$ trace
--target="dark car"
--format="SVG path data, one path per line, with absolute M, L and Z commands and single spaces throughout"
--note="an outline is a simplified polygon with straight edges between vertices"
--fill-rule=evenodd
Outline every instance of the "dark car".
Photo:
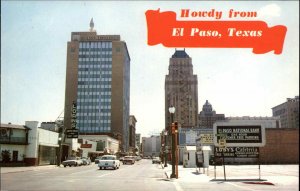
M 152 164 L 156 164 L 154 163 L 159 164 L 161 163 L 161 161 L 159 157 L 153 157 L 152 160 Z
M 100 155 L 99 157 L 96 157 L 94 161 L 96 165 L 97 164 L 98 164 L 100 159 L 101 159 Z

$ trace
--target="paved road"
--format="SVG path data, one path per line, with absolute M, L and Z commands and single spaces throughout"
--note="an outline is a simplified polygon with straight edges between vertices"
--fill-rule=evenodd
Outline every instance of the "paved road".
M 151 160 L 141 160 L 132 165 L 121 165 L 120 169 L 116 170 L 109 169 L 105 170 L 99 170 L 96 164 L 92 164 L 88 166 L 74 167 L 68 167 L 52 168 L 19 172 L 3 173 L 1 175 L 1 190 L 43 190 L 47 191 L 62 190 L 101 190 L 110 191 L 122 190 L 127 191 L 142 190 L 149 191 L 158 190 L 158 191 L 162 190 L 175 191 L 175 187 L 166 180 L 161 165 L 151 163 Z
M 226 166 L 227 177 L 229 181 L 223 181 L 223 168 L 219 165 L 216 170 L 216 176 L 217 180 L 214 180 L 214 167 L 210 166 L 208 170 L 204 173 L 192 168 L 183 168 L 179 165 L 179 179 L 171 179 L 166 178 L 171 174 L 171 165 L 163 169 L 161 165 L 151 163 L 151 160 L 144 160 L 132 165 L 121 165 L 120 169 L 116 170 L 98 170 L 97 165 L 93 164 L 88 166 L 74 167 L 49 167 L 16 168 L 11 170 L 8 168 L 1 170 L 1 191 L 10 190 L 37 190 L 41 191 L 72 190 L 86 190 L 125 191 L 197 191 L 201 190 L 236 191 L 267 191 L 271 190 L 282 191 L 295 191 L 299 190 L 299 165 L 261 165 L 261 178 L 267 180 L 263 182 L 271 183 L 271 185 L 265 184 L 257 184 L 262 181 L 253 181 L 255 184 L 249 184 L 241 179 L 258 179 L 258 166 L 253 165 L 243 166 Z

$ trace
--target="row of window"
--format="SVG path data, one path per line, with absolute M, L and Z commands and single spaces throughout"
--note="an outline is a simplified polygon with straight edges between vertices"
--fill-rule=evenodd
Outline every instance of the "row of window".
M 89 61 L 85 62 L 81 61 L 78 64 L 78 68 L 83 68 L 89 66 L 87 67 L 94 68 L 111 68 L 112 66 L 112 62 L 108 61 L 96 62 L 98 61 Z
M 99 57 L 100 58 L 104 58 L 103 59 L 107 58 L 111 58 L 112 56 L 109 54 L 93 54 L 89 55 L 83 54 L 78 56 L 79 60 L 79 61 L 83 61 L 84 58 L 87 58 L 92 59 L 92 57 L 94 61 L 97 61 Z M 101 60 L 102 59 L 98 60 L 101 61 Z
M 99 52 L 105 52 L 112 51 L 112 48 L 101 48 L 97 47 L 99 48 L 79 48 L 79 51 L 86 52 L 86 51 Z
M 76 120 L 79 122 L 76 124 L 82 124 L 87 123 L 85 124 L 90 123 L 99 123 L 97 124 L 102 123 L 110 123 L 110 118 L 103 119 L 102 117 L 102 119 L 96 118 L 98 119 L 94 118 L 86 119 L 84 117 L 80 117 L 80 119 Z
M 96 68 L 97 67 L 93 67 L 93 65 L 89 66 L 90 65 L 83 67 L 82 67 L 77 70 L 80 71 L 111 71 L 111 66 L 107 65 L 98 65 L 100 66 Z M 101 66 L 101 68 L 99 67 Z M 96 70 L 97 69 L 99 70 Z
M 90 127 L 88 126 L 92 127 L 90 126 L 97 127 L 109 127 L 110 129 L 111 121 L 109 120 L 104 120 L 96 122 L 95 120 L 91 120 L 87 121 L 88 120 L 82 120 L 84 121 L 80 121 L 77 123 L 77 127 Z
M 110 117 L 111 115 L 111 113 L 77 113 L 77 118 L 78 116 L 77 120 L 78 119 L 80 118 L 78 117 L 83 117 L 80 119 L 86 119 L 87 116 L 88 117 L 95 117 L 93 118 L 101 116 L 102 117 Z M 85 118 L 83 118 L 84 116 Z
M 110 115 L 108 116 L 109 115 L 103 116 L 98 115 L 94 116 L 78 116 L 77 120 L 80 122 L 81 121 L 93 120 L 97 120 L 98 123 L 99 121 L 100 120 L 111 120 L 111 116 Z
M 94 71 L 79 71 L 78 73 L 79 75 L 83 75 L 92 74 L 90 75 L 97 74 L 112 74 L 112 71 L 110 70 L 104 70 L 98 71 L 92 70 Z
M 81 61 L 84 62 L 89 62 L 100 61 L 109 62 L 110 61 L 111 63 L 112 59 L 111 57 L 103 58 L 95 57 L 85 58 L 81 58 L 80 56 L 79 61 L 80 63 Z
M 106 109 L 111 109 L 110 102 L 102 102 L 99 107 L 99 105 L 94 105 L 96 104 L 100 104 L 96 102 L 84 102 L 82 106 L 80 105 L 77 106 L 77 109 L 81 111 L 81 110 L 88 109 L 100 109 L 98 108 L 103 109 L 101 108 Z
M 82 87 L 78 88 L 78 91 L 83 92 L 85 91 L 92 92 L 107 91 L 109 91 L 110 93 L 111 89 L 112 88 L 87 88 Z
M 110 127 L 105 127 L 105 130 L 104 127 L 100 129 L 96 129 L 97 127 L 90 129 L 85 129 L 85 127 L 80 127 L 79 130 L 80 128 L 80 133 L 95 133 L 106 132 L 110 132 Z
M 88 50 L 79 49 L 79 57 L 82 55 L 111 55 L 112 53 L 112 51 L 108 49 L 108 51 L 104 51 L 100 49 L 100 51 L 97 51 L 97 49 L 90 50 L 86 49 Z
M 82 81 L 97 82 L 101 82 L 99 81 L 104 82 L 111 82 L 112 78 L 111 80 L 111 76 L 110 78 L 99 78 L 101 77 L 95 78 L 84 78 L 80 77 L 79 79 L 78 77 L 78 81 Z
M 100 97 L 98 96 L 91 96 L 87 98 L 88 97 L 81 95 L 83 96 L 79 96 L 77 99 L 77 102 L 100 102 L 98 101 L 103 102 L 111 102 L 111 96 L 107 95 L 104 95 Z
M 101 76 L 98 74 L 82 74 L 78 77 L 81 78 L 107 78 L 111 80 L 111 74 L 102 74 Z
M 78 85 L 97 85 L 102 86 L 100 85 L 107 87 L 107 85 L 109 85 L 112 83 L 109 81 L 101 81 L 103 82 L 97 81 L 78 81 Z
M 111 88 L 111 85 L 106 85 L 108 84 L 102 85 L 96 85 L 88 84 L 90 85 L 78 85 L 78 88 Z M 84 84 L 84 82 L 80 82 L 83 83 Z
M 82 92 L 86 92 L 87 91 L 91 93 L 93 92 L 106 91 L 111 91 L 111 88 L 92 88 L 78 87 L 78 91 Z
M 82 48 L 112 48 L 112 42 L 106 42 L 102 41 L 100 42 L 81 42 L 80 41 L 79 46 L 80 50 Z
M 97 101 L 101 100 L 100 101 L 108 102 L 106 101 L 111 101 L 111 95 L 79 95 L 78 94 L 77 99 L 82 99 L 77 102 L 84 102 L 81 100 L 89 101 L 93 102 L 97 100 Z
M 111 96 L 111 92 L 78 92 L 78 97 L 81 98 L 97 97 L 99 97 L 100 94 L 101 96 L 101 97 L 105 98 L 109 98 Z

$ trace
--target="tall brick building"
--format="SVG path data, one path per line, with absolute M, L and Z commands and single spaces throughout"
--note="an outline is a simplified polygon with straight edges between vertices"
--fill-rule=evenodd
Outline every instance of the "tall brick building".
M 170 106 L 174 106 L 176 110 L 174 116 L 174 121 L 176 121 L 180 124 L 182 128 L 190 127 L 194 127 L 197 125 L 198 105 L 198 86 L 197 75 L 194 75 L 193 72 L 192 58 L 183 50 L 175 50 L 175 52 L 172 56 L 169 61 L 169 74 L 165 78 L 165 125 L 166 129 L 170 126 L 171 122 L 171 116 L 168 110 Z

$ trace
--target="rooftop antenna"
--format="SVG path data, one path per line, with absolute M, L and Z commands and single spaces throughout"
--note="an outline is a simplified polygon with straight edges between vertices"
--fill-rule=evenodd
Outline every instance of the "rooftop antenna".
M 93 30 L 94 26 L 93 17 L 90 22 L 90 32 L 91 32 L 95 31 Z

